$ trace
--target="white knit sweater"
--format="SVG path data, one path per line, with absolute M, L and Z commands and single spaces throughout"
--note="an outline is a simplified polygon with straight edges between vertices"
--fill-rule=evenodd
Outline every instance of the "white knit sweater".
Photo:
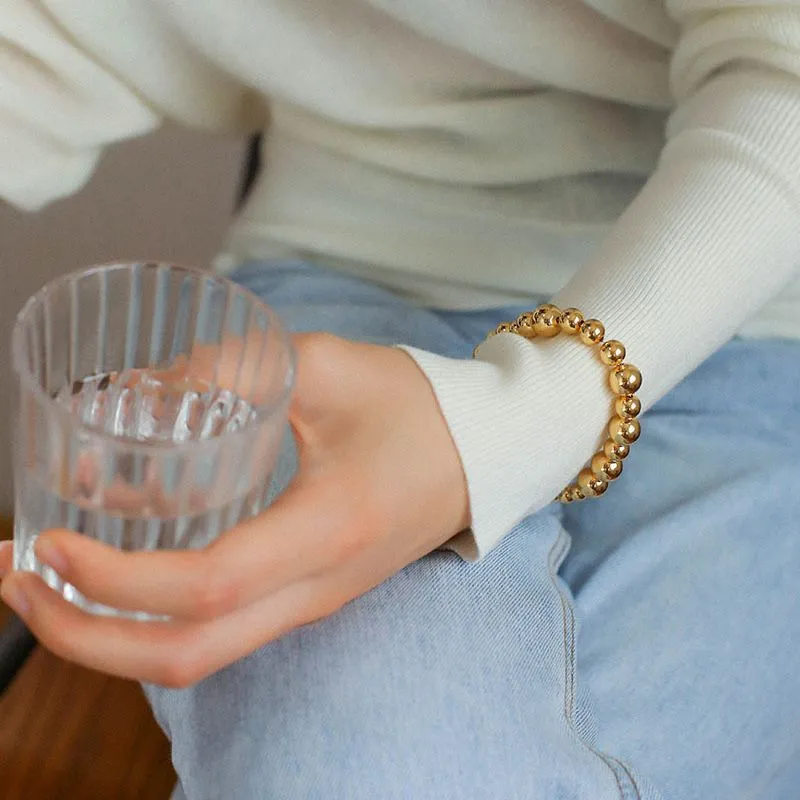
M 265 173 L 231 238 L 228 259 L 296 253 L 370 278 L 425 303 L 458 307 L 498 305 L 548 293 L 603 320 L 644 373 L 643 402 L 651 405 L 733 334 L 799 336 L 800 324 L 800 1 L 668 0 L 663 3 L 634 0 L 402 0 L 4 0 L 0 20 L 0 196 L 31 210 L 77 189 L 87 180 L 105 144 L 155 129 L 165 118 L 212 129 L 241 130 L 267 126 Z M 559 338 L 542 346 L 501 335 L 486 343 L 475 362 L 458 362 L 410 349 L 432 383 L 463 460 L 470 492 L 474 529 L 455 543 L 466 558 L 489 550 L 522 516 L 545 505 L 579 469 L 601 440 L 609 408 L 603 370 L 585 350 Z

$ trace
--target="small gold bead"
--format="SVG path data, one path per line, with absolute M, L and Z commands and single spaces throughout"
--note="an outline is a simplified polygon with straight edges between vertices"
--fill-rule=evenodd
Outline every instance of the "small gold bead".
M 585 496 L 580 489 L 576 484 L 572 484 L 569 488 L 573 501 L 577 501 L 584 500 Z
M 496 327 L 495 332 L 497 334 L 508 333 L 512 333 L 512 323 L 505 322 L 500 324 Z
M 517 318 L 516 323 L 519 335 L 520 335 L 528 339 L 535 337 L 534 318 L 533 312 L 525 312 Z
M 545 338 L 550 338 L 555 336 L 560 332 L 559 323 L 561 312 L 557 307 L 551 304 L 545 304 L 538 307 L 534 313 L 534 328 L 536 335 Z
M 582 324 L 584 320 L 583 314 L 577 309 L 573 308 L 569 308 L 563 311 L 559 319 L 559 324 L 562 332 L 569 335 L 573 335 L 579 333 Z
M 580 490 L 585 497 L 596 497 L 604 494 L 608 487 L 607 481 L 595 475 L 590 469 L 586 468 L 580 472 L 577 478 L 577 483 Z
M 633 394 L 639 390 L 642 384 L 642 378 L 641 374 L 637 368 L 630 364 L 623 364 L 613 369 L 609 374 L 609 383 L 613 392 L 618 395 L 624 395 Z
M 590 346 L 598 344 L 602 342 L 605 334 L 605 329 L 603 325 L 599 320 L 594 319 L 590 319 L 583 322 L 580 329 L 580 337 L 583 343 Z
M 607 481 L 611 481 L 615 480 L 621 475 L 623 468 L 623 463 L 621 459 L 617 457 L 609 457 L 603 452 L 599 452 L 592 458 L 591 467 L 593 474 Z
M 617 415 L 623 418 L 630 419 L 637 417 L 641 411 L 641 403 L 639 399 L 636 395 L 624 395 L 617 397 L 615 404 L 615 411 Z
M 627 444 L 619 444 L 611 439 L 609 439 L 604 443 L 603 452 L 610 458 L 614 457 L 621 460 L 625 459 L 630 453 L 630 446 Z
M 602 362 L 607 365 L 612 366 L 620 364 L 624 361 L 626 354 L 626 349 L 622 343 L 616 340 L 608 340 L 601 345 L 600 352 L 600 357 Z
M 633 419 L 627 420 L 616 417 L 609 424 L 608 431 L 611 439 L 618 444 L 633 444 L 639 438 L 641 430 L 638 420 Z
M 576 484 L 570 484 L 560 494 L 558 499 L 562 502 L 570 503 L 586 499 Z

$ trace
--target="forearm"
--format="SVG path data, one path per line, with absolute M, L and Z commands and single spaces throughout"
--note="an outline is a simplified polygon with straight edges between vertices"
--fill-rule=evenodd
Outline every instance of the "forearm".
M 776 72 L 740 71 L 715 78 L 686 105 L 676 119 L 659 168 L 616 226 L 599 252 L 553 300 L 562 307 L 575 306 L 604 321 L 609 336 L 622 340 L 645 378 L 640 396 L 646 408 L 668 391 L 726 340 L 795 274 L 800 263 L 800 80 Z M 469 558 L 489 550 L 519 519 L 549 502 L 602 444 L 610 411 L 604 369 L 592 354 L 569 339 L 531 343 L 513 335 L 496 336 L 481 347 L 477 363 L 465 364 L 413 352 L 432 382 L 460 452 L 471 494 L 474 539 L 462 537 L 459 551 Z
M 576 305 L 605 321 L 610 332 L 628 344 L 631 355 L 648 377 L 640 396 L 648 407 L 729 338 L 797 273 L 800 266 L 800 80 L 770 72 L 722 75 L 698 93 L 673 121 L 673 132 L 656 173 L 610 234 L 597 256 L 558 295 L 553 302 Z

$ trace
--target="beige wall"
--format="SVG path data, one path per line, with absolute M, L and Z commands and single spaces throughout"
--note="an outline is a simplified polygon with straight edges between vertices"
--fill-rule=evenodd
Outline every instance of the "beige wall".
M 13 384 L 9 353 L 10 331 L 16 314 L 26 298 L 54 275 L 85 265 L 113 260 L 154 259 L 206 265 L 218 247 L 231 214 L 244 152 L 242 142 L 166 129 L 153 136 L 115 147 L 107 154 L 89 186 L 76 197 L 59 202 L 38 214 L 23 214 L 0 202 L 0 345 L 6 377 L 0 388 L 0 513 L 11 510 L 12 495 L 10 435 L 13 403 Z

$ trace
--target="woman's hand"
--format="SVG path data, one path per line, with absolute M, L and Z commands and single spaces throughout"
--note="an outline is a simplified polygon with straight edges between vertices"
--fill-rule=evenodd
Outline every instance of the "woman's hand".
M 428 554 L 468 525 L 468 496 L 459 457 L 428 381 L 410 357 L 401 350 L 353 343 L 323 334 L 296 336 L 299 374 L 290 417 L 299 446 L 299 472 L 287 490 L 265 513 L 232 529 L 204 550 L 124 553 L 70 531 L 51 531 L 38 538 L 37 556 L 89 598 L 109 606 L 170 616 L 169 622 L 140 622 L 89 615 L 70 605 L 33 573 L 10 573 L 3 582 L 2 595 L 44 645 L 62 657 L 108 673 L 173 687 L 190 685 L 295 628 L 331 614 L 416 559 Z M 0 570 L 10 571 L 11 548 L 0 549 Z

